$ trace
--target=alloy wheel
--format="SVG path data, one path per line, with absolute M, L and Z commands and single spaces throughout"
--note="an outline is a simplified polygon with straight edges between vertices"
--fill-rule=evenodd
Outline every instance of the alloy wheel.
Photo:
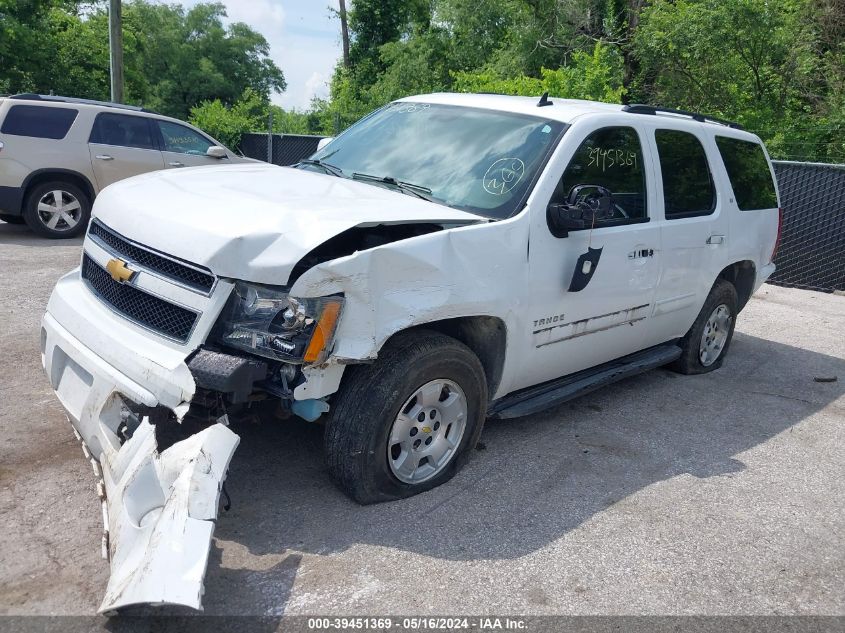
M 729 308 L 724 304 L 720 304 L 713 311 L 704 326 L 699 349 L 699 358 L 702 365 L 706 367 L 710 366 L 719 358 L 727 341 L 730 330 L 732 317 Z
M 68 231 L 74 228 L 79 222 L 82 216 L 82 206 L 75 196 L 64 190 L 57 189 L 45 193 L 38 202 L 37 211 L 39 219 L 45 227 L 55 231 Z
M 387 457 L 392 472 L 401 482 L 416 485 L 432 478 L 444 470 L 457 453 L 467 424 L 467 400 L 463 391 L 455 382 L 445 379 L 435 379 L 423 385 L 405 401 L 391 428 L 387 445 Z

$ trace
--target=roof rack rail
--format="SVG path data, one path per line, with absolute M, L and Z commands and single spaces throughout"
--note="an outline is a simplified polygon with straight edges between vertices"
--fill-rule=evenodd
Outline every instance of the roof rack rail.
M 66 97 L 55 95 L 44 95 L 33 93 L 21 93 L 10 96 L 9 99 L 60 102 L 108 107 L 130 110 L 140 112 L 156 114 L 155 112 L 141 107 L 111 102 L 71 97 Z
M 742 130 L 744 128 L 738 123 L 700 113 L 682 110 L 664 107 L 641 104 L 631 104 L 623 106 L 623 111 L 631 113 L 640 114 L 655 115 L 659 113 L 666 113 L 690 117 L 696 121 L 701 122 L 711 122 Z

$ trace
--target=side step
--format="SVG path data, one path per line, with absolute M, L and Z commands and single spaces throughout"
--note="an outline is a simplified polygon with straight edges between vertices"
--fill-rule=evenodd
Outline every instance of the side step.
M 488 417 L 495 419 L 509 419 L 533 414 L 555 406 L 620 380 L 667 364 L 679 358 L 682 350 L 673 342 L 653 347 L 599 366 L 512 393 L 493 402 L 488 409 Z

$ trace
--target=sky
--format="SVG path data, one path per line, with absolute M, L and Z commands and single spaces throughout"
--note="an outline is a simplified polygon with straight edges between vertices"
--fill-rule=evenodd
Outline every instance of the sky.
M 226 7 L 229 21 L 246 23 L 265 37 L 270 47 L 270 57 L 283 72 L 287 83 L 286 92 L 272 95 L 272 102 L 286 109 L 307 109 L 313 96 L 328 96 L 328 84 L 337 60 L 341 57 L 340 24 L 339 19 L 331 13 L 330 8 L 338 9 L 338 0 L 221 0 Z M 189 8 L 202 0 L 182 0 L 181 4 Z M 181 0 L 168 0 L 179 4 Z

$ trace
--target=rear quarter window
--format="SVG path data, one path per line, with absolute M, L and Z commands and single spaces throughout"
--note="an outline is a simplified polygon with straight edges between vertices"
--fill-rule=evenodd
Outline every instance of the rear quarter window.
M 775 208 L 778 206 L 775 186 L 762 146 L 754 142 L 720 136 L 716 136 L 716 142 L 721 156 L 726 168 L 737 204 L 740 210 L 754 210 Z
M 49 107 L 28 105 L 13 105 L 9 109 L 0 129 L 0 133 L 23 136 L 58 140 L 65 138 L 79 111 L 71 108 Z

